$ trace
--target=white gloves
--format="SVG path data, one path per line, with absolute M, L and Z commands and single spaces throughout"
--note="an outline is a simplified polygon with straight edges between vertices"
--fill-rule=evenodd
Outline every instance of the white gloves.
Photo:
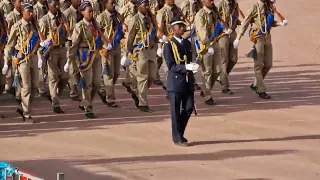
M 112 49 L 112 45 L 110 43 L 108 44 L 106 45 L 108 46 L 104 45 L 103 44 L 103 48 L 105 48 L 107 50 L 111 50 Z
M 50 41 L 45 40 L 45 41 L 40 42 L 40 46 L 45 47 L 49 46 L 50 42 Z
M 288 25 L 288 21 L 286 20 L 281 21 L 283 22 L 278 22 L 277 25 L 280 26 L 287 26 Z
M 2 74 L 5 75 L 8 73 L 8 65 L 6 64 L 5 63 L 2 69 Z
M 163 43 L 168 41 L 168 38 L 164 35 L 162 35 L 162 36 L 159 40 L 160 43 Z
M 240 46 L 239 45 L 240 40 L 239 39 L 235 39 L 233 43 L 234 48 L 236 49 Z
M 158 48 L 157 51 L 157 53 L 158 57 L 162 57 L 162 52 L 163 54 L 162 48 Z
M 130 59 L 126 56 L 122 56 L 121 61 L 121 65 L 127 67 L 131 64 L 131 63 Z
M 211 47 L 209 49 L 208 47 L 208 52 L 211 56 L 212 55 L 214 54 L 214 49 Z
M 198 71 L 199 65 L 195 63 L 189 63 L 191 64 L 187 64 L 185 65 L 187 70 L 192 71 L 194 73 L 196 73 Z
M 226 30 L 228 31 L 223 31 L 228 35 L 229 35 L 234 31 L 231 29 Z
M 69 71 L 69 62 L 67 62 L 64 66 L 64 71 L 67 72 Z
M 37 53 L 38 57 L 38 67 L 39 69 L 42 68 L 43 64 L 43 61 L 41 56 L 39 52 Z

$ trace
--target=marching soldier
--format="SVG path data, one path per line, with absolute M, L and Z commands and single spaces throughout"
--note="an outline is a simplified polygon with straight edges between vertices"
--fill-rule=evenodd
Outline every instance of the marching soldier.
M 278 26 L 286 26 L 288 22 L 282 18 L 282 22 L 278 22 L 274 20 L 274 13 L 280 14 L 275 10 L 270 0 L 257 0 L 258 2 L 253 5 L 248 11 L 248 13 L 243 22 L 241 28 L 237 37 L 233 43 L 234 48 L 238 48 L 240 39 L 246 31 L 250 23 L 253 22 L 250 31 L 250 38 L 254 43 L 254 47 L 256 51 L 256 56 L 254 56 L 254 63 L 255 79 L 254 83 L 249 87 L 257 93 L 260 98 L 265 99 L 270 99 L 271 97 L 266 92 L 266 87 L 264 81 L 264 79 L 273 65 L 273 50 L 271 40 L 271 28 Z
M 103 80 L 100 87 L 99 94 L 101 98 L 103 103 L 107 104 L 110 107 L 117 107 L 115 100 L 115 93 L 114 86 L 119 78 L 120 72 L 121 48 L 120 42 L 123 37 L 123 25 L 121 24 L 120 15 L 115 8 L 115 0 L 105 0 L 106 4 L 106 10 L 97 17 L 97 21 L 102 28 L 104 32 L 105 37 L 109 40 L 112 45 L 108 48 L 108 52 L 106 56 L 101 56 L 103 71 Z
M 128 32 L 128 38 L 126 44 L 127 51 L 130 53 L 129 58 L 133 61 L 132 67 L 136 73 L 137 85 L 136 95 L 139 101 L 138 107 L 141 111 L 146 112 L 152 112 L 148 106 L 147 97 L 148 90 L 152 83 L 155 79 L 156 73 L 156 61 L 155 63 L 156 56 L 157 44 L 156 37 L 157 39 L 156 28 L 157 25 L 153 23 L 152 18 L 148 13 L 150 12 L 148 0 L 138 0 L 137 3 L 138 9 L 138 13 L 130 19 L 129 23 Z
M 138 108 L 139 102 L 139 101 L 135 93 L 135 92 L 137 88 L 137 84 L 136 80 L 135 73 L 134 69 L 132 67 L 134 66 L 130 63 L 131 62 L 127 63 L 128 59 L 128 53 L 126 50 L 125 43 L 128 38 L 128 32 L 125 33 L 125 39 L 121 42 L 123 43 L 122 47 L 123 45 L 122 51 L 123 49 L 123 55 L 121 61 L 121 66 L 122 64 L 125 68 L 126 74 L 125 80 L 122 83 L 122 84 L 127 90 L 131 95 L 135 102 L 135 104 Z M 130 19 L 132 19 L 132 17 L 138 13 L 138 8 L 136 2 L 136 0 L 130 0 L 125 6 L 121 8 L 120 13 L 122 16 L 124 20 L 124 24 L 126 25 L 130 23 Z
M 7 18 L 7 15 L 11 12 L 13 11 L 14 7 L 14 6 L 11 1 L 12 0 L 2 0 L 0 4 L 0 14 L 1 12 L 4 16 L 4 18 Z
M 10 94 L 14 94 L 15 97 L 18 103 L 21 104 L 20 89 L 19 87 L 13 87 L 14 74 L 16 66 L 15 66 L 13 61 L 11 60 L 13 59 L 9 59 L 9 72 L 7 73 L 6 82 L 6 91 L 10 93 Z M 8 27 L 8 32 L 10 32 L 12 26 L 16 23 L 22 18 L 21 9 L 21 0 L 15 0 L 13 1 L 14 5 L 14 9 L 8 14 L 6 19 Z
M 173 141 L 176 145 L 183 146 L 188 146 L 188 140 L 184 136 L 185 130 L 189 119 L 193 111 L 194 107 L 194 77 L 193 73 L 197 71 L 199 67 L 199 65 L 195 63 L 192 63 L 191 43 L 187 40 L 181 36 L 185 33 L 186 27 L 186 23 L 182 21 L 179 17 L 173 17 L 171 24 L 173 31 L 173 38 L 168 42 L 164 43 L 164 58 L 168 67 L 168 83 L 167 88 L 168 96 L 170 101 L 171 109 L 172 131 L 172 135 Z
M 158 44 L 157 57 L 157 66 L 158 64 L 156 79 L 154 83 L 158 85 L 164 84 L 163 85 L 163 89 L 166 89 L 166 83 L 162 83 L 160 79 L 159 70 L 161 67 L 163 62 L 165 63 L 162 58 L 162 47 L 164 42 L 167 41 L 168 37 L 171 36 L 170 23 L 173 17 L 179 16 L 183 17 L 182 13 L 179 7 L 175 5 L 175 0 L 165 0 L 165 4 L 157 13 L 157 14 L 156 18 L 159 26 L 163 34 L 163 38 L 159 39 L 160 43 Z M 165 78 L 163 79 L 166 79 L 167 73 L 168 70 L 166 64 L 163 68 L 163 69 L 165 73 Z
M 21 87 L 21 104 L 17 110 L 17 111 L 23 118 L 23 120 L 32 123 L 36 122 L 31 118 L 31 103 L 33 98 L 37 91 L 38 87 L 38 59 L 36 54 L 38 45 L 40 41 L 38 33 L 37 28 L 33 19 L 33 9 L 32 4 L 28 3 L 23 3 L 22 8 L 23 18 L 13 25 L 10 32 L 7 44 L 4 51 L 4 56 L 5 62 L 2 70 L 4 74 L 8 72 L 8 61 L 11 57 L 12 54 L 14 54 L 14 61 L 17 68 L 15 72 L 15 80 L 17 84 Z
M 68 71 L 70 79 L 69 78 L 70 91 L 69 95 L 72 101 L 81 101 L 79 97 L 78 89 L 78 85 L 80 74 L 79 69 L 77 65 L 76 60 L 72 60 Z M 63 12 L 67 20 L 71 31 L 73 31 L 74 28 L 77 22 L 81 20 L 79 20 L 77 19 L 81 17 L 81 15 L 78 9 L 81 3 L 81 0 L 71 0 L 72 4 L 71 5 L 68 9 Z M 70 43 L 72 42 L 68 41 L 66 44 L 67 50 L 68 48 L 67 54 L 69 51 L 69 49 L 71 45 Z
M 40 95 L 40 96 L 48 98 L 50 98 L 49 95 L 46 90 L 45 86 L 45 82 L 47 74 L 47 66 L 45 65 L 41 67 L 39 70 L 39 87 L 38 91 Z M 46 14 L 48 13 L 47 0 L 38 0 L 38 1 L 34 6 L 34 18 L 38 21 Z
M 63 68 L 67 61 L 67 51 L 65 45 L 68 35 L 68 28 L 65 22 L 65 18 L 59 9 L 59 0 L 47 0 L 48 4 L 49 12 L 41 18 L 39 24 L 41 33 L 47 38 L 46 40 L 50 42 L 50 46 L 39 49 L 41 55 L 39 61 L 39 68 L 42 68 L 44 61 L 47 61 L 48 77 L 49 83 L 49 90 L 51 98 L 53 108 L 53 112 L 58 113 L 64 113 L 60 106 L 60 102 L 59 98 L 65 86 L 67 85 L 69 77 L 68 72 L 65 72 Z
M 216 104 L 212 97 L 211 91 L 213 87 L 215 82 L 220 74 L 220 68 L 221 60 L 219 44 L 217 42 L 221 36 L 228 35 L 232 32 L 220 16 L 216 7 L 213 0 L 203 0 L 203 8 L 198 11 L 195 17 L 195 26 L 197 33 L 198 43 L 201 47 L 197 47 L 198 56 L 200 56 L 200 65 L 203 77 L 203 81 L 201 94 L 204 98 L 206 104 L 210 105 L 214 105 Z M 221 23 L 224 27 L 222 29 Z
M 220 14 L 222 18 L 232 30 L 232 33 L 228 36 L 224 36 L 219 39 L 219 43 L 221 54 L 221 71 L 219 79 L 219 81 L 222 86 L 222 93 L 230 95 L 233 95 L 233 93 L 230 89 L 229 81 L 228 76 L 231 71 L 237 62 L 238 60 L 238 50 L 234 48 L 232 43 L 236 39 L 237 35 L 236 30 L 237 26 L 241 24 L 238 18 L 239 16 L 238 6 L 239 6 L 236 0 L 222 0 L 219 5 L 218 8 Z
M 68 57 L 68 61 L 64 68 L 65 71 L 68 71 L 69 67 L 71 61 L 77 59 L 81 77 L 79 84 L 80 88 L 82 89 L 83 105 L 79 106 L 80 109 L 84 110 L 86 117 L 91 118 L 95 118 L 93 110 L 92 102 L 99 89 L 101 76 L 101 65 L 100 58 L 97 57 L 101 46 L 100 30 L 94 19 L 93 14 L 93 8 L 89 2 L 85 1 L 80 5 L 79 9 L 83 15 L 83 19 L 75 25 L 72 34 L 71 41 L 72 39 L 72 44 L 69 50 Z

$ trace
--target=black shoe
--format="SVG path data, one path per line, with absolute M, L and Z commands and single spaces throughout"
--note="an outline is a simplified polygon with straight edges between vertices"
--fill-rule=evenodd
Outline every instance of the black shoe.
M 195 90 L 201 90 L 200 86 L 196 83 L 194 84 Z
M 223 89 L 222 92 L 224 94 L 230 95 L 234 95 L 234 93 L 229 89 Z
M 151 109 L 147 106 L 139 106 L 138 109 L 139 107 L 140 111 L 152 113 Z
M 208 100 L 204 102 L 208 105 L 216 105 L 216 102 L 211 98 Z
M 53 107 L 53 112 L 58 114 L 62 114 L 65 112 L 59 107 Z
M 256 91 L 257 91 L 257 87 L 255 86 L 253 85 L 255 84 L 251 84 L 250 87 L 251 90 Z
M 25 122 L 30 123 L 39 123 L 39 121 L 34 120 L 30 115 L 29 117 L 25 117 L 24 120 Z
M 204 97 L 204 94 L 202 90 L 200 93 L 201 98 L 202 97 Z
M 84 106 L 80 106 L 80 105 L 77 107 L 83 111 L 85 111 L 85 110 Z
M 188 140 L 184 137 L 182 137 L 182 142 L 186 142 L 187 144 Z
M 136 107 L 138 108 L 139 106 L 139 100 L 135 93 L 131 93 L 131 96 L 134 101 Z
M 265 92 L 261 93 L 257 93 L 261 99 L 271 99 L 271 96 L 270 96 Z
M 101 100 L 104 104 L 107 104 L 106 98 L 105 94 L 104 96 L 101 92 L 98 92 L 98 94 Z
M 72 101 L 81 102 L 81 99 L 77 96 L 73 97 L 70 97 L 70 98 Z
M 156 79 L 153 83 L 159 86 L 163 85 L 163 83 L 159 78 L 157 81 Z
M 166 91 L 166 87 L 163 85 L 162 84 L 162 89 Z
M 109 102 L 111 103 L 107 102 L 107 106 L 110 107 L 117 108 L 118 106 L 118 104 L 117 106 L 115 102 Z
M 178 146 L 187 147 L 189 146 L 187 142 L 175 142 L 174 144 Z
M 90 119 L 94 119 L 95 117 L 94 113 L 92 112 L 87 112 L 86 111 L 85 116 Z
M 123 85 L 126 89 L 128 93 L 132 93 L 133 92 L 130 87 L 131 86 L 129 86 L 124 82 L 122 82 L 122 87 Z

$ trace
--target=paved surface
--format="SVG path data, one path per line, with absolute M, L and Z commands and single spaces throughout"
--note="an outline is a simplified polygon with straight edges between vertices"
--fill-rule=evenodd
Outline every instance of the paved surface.
M 172 144 L 168 103 L 165 98 L 165 92 L 155 85 L 150 92 L 150 105 L 155 112 L 151 114 L 138 112 L 129 96 L 121 86 L 117 85 L 117 100 L 121 107 L 117 109 L 107 108 L 97 98 L 94 105 L 98 118 L 88 121 L 77 107 L 77 103 L 72 102 L 65 97 L 62 103 L 66 115 L 54 115 L 48 101 L 38 98 L 35 102 L 34 117 L 43 123 L 31 125 L 19 123 L 19 117 L 14 113 L 15 107 L 14 101 L 8 95 L 0 98 L 0 113 L 8 117 L 0 120 L 0 160 L 7 161 L 27 171 L 49 180 L 54 180 L 56 172 L 64 172 L 67 180 L 106 180 L 113 179 L 162 180 L 166 179 L 217 180 L 320 180 L 320 127 L 319 123 L 320 85 L 320 55 L 314 56 L 320 41 L 318 19 L 320 12 L 320 0 L 310 0 L 303 4 L 301 0 L 277 1 L 278 10 L 289 20 L 289 27 L 273 29 L 274 59 L 274 67 L 267 79 L 268 90 L 274 99 L 267 101 L 261 100 L 248 88 L 253 79 L 252 60 L 242 57 L 250 46 L 247 36 L 241 41 L 239 62 L 231 76 L 232 89 L 237 93 L 232 98 L 221 94 L 217 85 L 214 93 L 219 106 L 205 106 L 197 91 L 197 105 L 199 116 L 192 116 L 185 136 L 192 142 L 193 146 L 187 148 L 177 147 Z M 244 11 L 253 0 L 242 0 L 239 5 Z

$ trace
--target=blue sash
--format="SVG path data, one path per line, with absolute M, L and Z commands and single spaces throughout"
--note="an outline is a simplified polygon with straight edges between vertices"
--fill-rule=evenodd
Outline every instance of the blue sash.
M 122 42 L 121 41 L 121 40 L 123 36 L 123 25 L 121 24 L 119 24 L 117 30 L 117 31 L 113 39 L 112 43 L 112 47 L 114 47 Z
M 91 68 L 95 58 L 96 58 L 97 50 L 90 50 L 86 48 L 87 49 L 81 48 L 80 48 L 77 53 L 79 69 L 83 72 L 89 70 L 87 69 Z M 102 40 L 100 35 L 97 35 L 93 43 L 95 43 L 96 48 L 99 48 L 101 46 Z M 93 44 L 92 45 L 93 47 Z
M 224 27 L 219 20 L 218 21 L 215 28 L 213 33 L 208 35 L 208 39 L 212 41 L 219 37 L 223 33 Z M 195 44 L 197 52 L 199 52 L 199 53 L 203 51 L 206 47 L 205 46 L 199 38 L 197 34 L 195 37 Z
M 185 39 L 189 39 L 195 35 L 196 33 L 196 29 L 194 28 L 190 29 L 192 30 L 187 31 L 184 33 L 184 37 Z
M 22 50 L 17 51 L 17 50 L 13 52 L 14 60 L 14 61 L 17 65 L 22 63 L 29 59 L 31 55 L 32 55 L 37 51 L 39 44 L 39 38 L 38 34 L 34 31 L 31 31 L 26 41 L 26 43 L 27 47 L 20 47 L 23 48 L 23 52 Z
M 61 37 L 65 32 L 66 31 L 64 27 L 64 25 L 63 27 L 61 23 L 57 29 L 58 32 L 59 30 L 59 35 L 57 38 L 57 34 L 54 38 L 53 36 L 54 39 L 53 40 L 52 38 L 49 42 L 49 45 L 42 48 L 41 52 L 40 52 L 42 55 L 42 60 L 47 61 L 49 59 L 50 55 L 50 50 L 54 47 L 55 43 L 54 45 L 54 40 L 55 39 Z
M 152 25 L 151 25 L 149 30 L 148 33 L 148 40 L 147 38 L 143 44 L 142 42 L 137 45 L 137 46 L 132 49 L 134 50 L 131 50 L 132 58 L 135 59 L 140 50 L 144 48 L 144 44 L 145 44 L 150 40 L 154 39 L 154 38 L 156 34 L 156 28 Z
M 7 42 L 8 37 L 6 33 L 4 32 L 1 33 L 0 42 L 0 51 L 1 53 L 4 48 Z
M 237 15 L 236 17 L 236 12 L 234 11 L 233 15 L 231 17 L 231 21 L 233 24 L 236 23 Z M 226 22 L 229 27 L 230 27 L 230 22 Z
M 266 19 L 267 32 L 268 31 L 270 31 L 272 27 L 273 23 L 274 25 L 275 20 L 274 20 L 275 18 L 273 13 L 269 13 Z M 261 30 L 262 29 L 260 29 L 256 36 L 257 37 L 263 35 L 264 35 Z M 249 36 L 250 38 L 252 33 L 250 30 L 249 32 Z M 263 31 L 265 28 L 264 24 L 262 27 Z

